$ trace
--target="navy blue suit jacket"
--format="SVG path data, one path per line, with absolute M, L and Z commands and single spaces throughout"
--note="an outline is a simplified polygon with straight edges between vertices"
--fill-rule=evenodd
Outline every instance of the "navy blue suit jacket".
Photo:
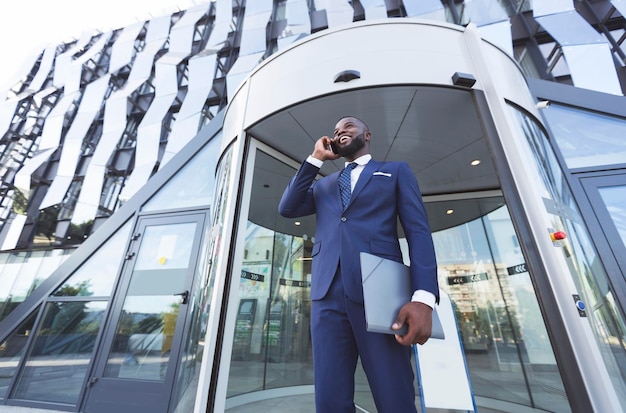
M 399 217 L 408 243 L 413 291 L 420 289 L 433 293 L 438 300 L 439 294 L 435 253 L 430 229 L 417 181 L 406 162 L 379 162 L 372 159 L 365 166 L 357 182 L 346 210 L 342 211 L 338 182 L 339 171 L 314 182 L 319 171 L 317 167 L 305 161 L 298 172 L 291 180 L 279 204 L 279 211 L 282 216 L 293 218 L 316 213 L 316 230 L 312 256 L 311 300 L 321 300 L 328 290 L 340 261 L 345 291 L 351 300 L 363 303 L 360 263 L 360 252 L 366 252 L 382 257 L 402 262 L 402 255 L 398 239 L 397 221 Z

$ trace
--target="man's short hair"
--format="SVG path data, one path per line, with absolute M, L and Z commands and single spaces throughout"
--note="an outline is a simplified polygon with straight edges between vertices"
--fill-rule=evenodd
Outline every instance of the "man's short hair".
M 366 132 L 369 132 L 370 130 L 368 126 L 364 121 L 357 117 L 352 115 L 348 115 L 340 117 L 336 123 L 337 123 L 342 120 L 347 118 L 351 118 L 354 119 L 360 123 L 363 128 Z

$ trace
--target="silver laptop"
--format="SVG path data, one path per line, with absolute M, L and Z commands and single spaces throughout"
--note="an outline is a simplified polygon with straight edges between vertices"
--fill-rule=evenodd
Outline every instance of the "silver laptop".
M 366 253 L 361 251 L 360 256 L 364 299 L 365 315 L 368 331 L 372 332 L 404 335 L 407 330 L 406 324 L 399 330 L 392 330 L 391 327 L 401 307 L 411 300 L 413 292 L 411 288 L 410 273 L 409 267 L 401 263 Z M 435 306 L 433 311 L 432 330 L 431 338 L 444 339 L 445 335 Z

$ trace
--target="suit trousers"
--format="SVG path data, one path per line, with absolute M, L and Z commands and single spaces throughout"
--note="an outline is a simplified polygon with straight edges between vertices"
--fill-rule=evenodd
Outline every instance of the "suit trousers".
M 411 348 L 398 344 L 393 335 L 367 332 L 363 304 L 350 300 L 344 290 L 341 272 L 338 268 L 328 292 L 321 300 L 312 300 L 311 324 L 314 370 L 316 413 L 355 413 L 354 396 L 356 367 L 359 356 L 368 381 L 379 413 L 408 413 L 417 412 L 415 405 L 414 377 L 411 361 Z

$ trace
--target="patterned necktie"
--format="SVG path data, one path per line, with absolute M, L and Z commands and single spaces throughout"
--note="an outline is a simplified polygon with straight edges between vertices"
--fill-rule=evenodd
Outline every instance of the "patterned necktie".
M 349 163 L 341 172 L 339 178 L 339 186 L 343 211 L 345 209 L 350 199 L 351 195 L 351 171 L 358 165 L 355 163 Z

